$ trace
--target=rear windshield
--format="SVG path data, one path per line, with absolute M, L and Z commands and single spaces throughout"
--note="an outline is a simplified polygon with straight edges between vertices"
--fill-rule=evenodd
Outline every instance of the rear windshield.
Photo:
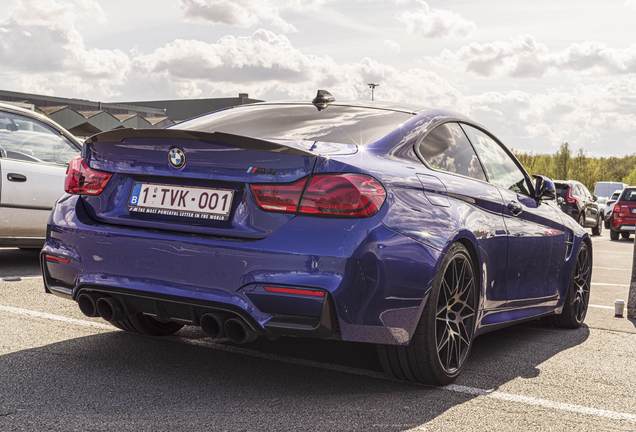
M 233 108 L 209 114 L 177 124 L 170 129 L 193 130 L 207 132 L 220 132 L 266 139 L 282 139 L 315 141 L 362 145 L 374 142 L 387 135 L 413 116 L 408 113 L 362 107 L 338 106 L 331 105 L 320 112 L 314 105 L 281 104 L 279 105 L 258 105 Z
M 636 201 L 636 189 L 627 189 L 623 191 L 623 194 L 619 201 Z
M 568 185 L 560 184 L 556 184 L 556 191 L 557 197 L 562 197 L 560 198 L 566 199 L 567 195 L 567 193 L 570 187 Z

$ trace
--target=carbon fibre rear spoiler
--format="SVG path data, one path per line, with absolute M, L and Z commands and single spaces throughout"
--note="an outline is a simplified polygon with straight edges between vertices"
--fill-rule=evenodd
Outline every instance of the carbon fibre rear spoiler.
M 96 143 L 120 143 L 127 139 L 148 138 L 176 139 L 195 140 L 213 142 L 219 142 L 232 145 L 240 149 L 279 153 L 315 157 L 316 153 L 281 144 L 281 143 L 268 141 L 260 139 L 237 135 L 219 132 L 209 133 L 205 132 L 175 129 L 141 129 L 128 128 L 124 129 L 118 129 L 97 134 L 88 138 L 85 142 Z

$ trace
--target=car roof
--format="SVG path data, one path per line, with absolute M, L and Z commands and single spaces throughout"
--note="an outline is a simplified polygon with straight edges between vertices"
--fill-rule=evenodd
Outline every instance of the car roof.
M 76 137 L 63 127 L 57 123 L 45 116 L 39 113 L 12 104 L 0 103 L 0 111 L 4 111 L 26 116 L 31 118 L 42 122 L 64 134 L 68 138 L 72 140 L 75 144 L 81 145 L 81 140 L 77 139 Z
M 401 112 L 415 115 L 430 109 L 412 104 L 395 102 L 371 101 L 346 100 L 344 101 L 337 101 L 329 103 L 328 106 L 335 106 L 383 110 Z M 249 106 L 262 106 L 285 105 L 313 105 L 312 102 L 307 101 L 289 100 L 284 100 L 280 101 L 262 102 L 237 106 L 231 108 L 237 108 Z

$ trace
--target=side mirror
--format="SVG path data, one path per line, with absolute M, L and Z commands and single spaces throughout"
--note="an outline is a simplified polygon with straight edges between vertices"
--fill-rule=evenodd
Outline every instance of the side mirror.
M 552 180 L 547 177 L 539 175 L 533 175 L 536 181 L 535 186 L 535 199 L 543 201 L 556 199 L 556 189 L 554 184 Z
M 558 197 L 557 200 L 558 205 L 561 205 L 565 203 L 565 201 L 562 197 Z
M 7 124 L 6 129 L 12 132 L 18 131 L 19 130 L 19 126 L 15 123 L 12 122 L 12 123 Z
M 599 198 L 595 195 L 592 195 L 592 201 L 596 202 L 598 199 Z

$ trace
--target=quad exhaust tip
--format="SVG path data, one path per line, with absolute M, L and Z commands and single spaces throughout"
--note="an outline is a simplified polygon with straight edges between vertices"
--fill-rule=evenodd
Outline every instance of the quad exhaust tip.
M 120 302 L 114 298 L 91 292 L 84 292 L 77 297 L 77 302 L 81 312 L 88 317 L 100 317 L 108 321 L 120 321 L 126 318 L 127 316 Z
M 203 315 L 200 320 L 200 325 L 202 329 L 206 334 L 212 338 L 221 338 L 225 336 L 225 332 L 224 327 L 226 321 L 231 318 L 230 314 L 223 312 L 211 312 Z
M 259 335 L 253 330 L 242 319 L 238 318 L 232 318 L 225 321 L 224 328 L 225 333 L 229 339 L 233 342 L 238 344 L 247 343 L 254 341 Z
M 89 317 L 95 317 L 99 316 L 96 304 L 98 300 L 101 296 L 97 294 L 93 293 L 82 293 L 77 300 L 80 311 L 85 315 Z

